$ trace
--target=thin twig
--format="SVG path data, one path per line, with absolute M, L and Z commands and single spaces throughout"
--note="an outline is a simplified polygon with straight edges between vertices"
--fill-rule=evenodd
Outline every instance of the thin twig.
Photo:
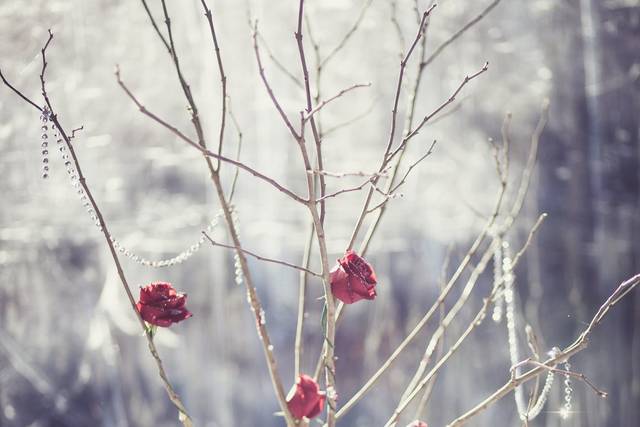
M 6 79 L 0 68 L 0 77 L 5 85 L 8 87 L 16 94 L 26 102 L 31 105 L 35 108 L 40 112 L 43 112 L 43 109 L 34 102 L 24 94 L 16 88 Z
M 287 69 L 275 56 L 269 46 L 266 40 L 262 35 L 263 34 L 258 34 L 258 38 L 259 38 L 266 51 L 269 58 L 274 64 L 279 69 L 297 86 L 303 89 L 303 85 L 300 81 L 299 78 Z
M 266 77 L 265 71 L 261 59 L 259 45 L 257 40 L 258 34 L 258 22 L 257 19 L 254 23 L 253 38 L 253 43 L 255 55 L 258 66 L 258 70 L 263 83 L 268 93 L 271 100 L 286 126 L 289 130 L 294 139 L 298 140 L 300 136 L 294 128 L 289 118 L 280 105 Z
M 515 372 L 516 366 L 520 367 L 529 364 L 536 366 L 555 373 L 570 376 L 578 379 L 586 383 L 599 397 L 604 398 L 608 397 L 608 393 L 600 389 L 591 381 L 583 374 L 563 369 L 557 368 L 553 366 L 548 366 L 540 362 L 533 360 L 529 358 L 519 363 L 515 366 L 510 369 L 511 372 Z
M 423 118 L 419 124 L 405 136 L 397 148 L 387 156 L 389 162 L 400 151 L 404 149 L 408 141 L 418 134 L 420 130 L 425 124 L 456 99 L 456 97 L 460 92 L 468 83 L 488 70 L 488 62 L 485 62 L 482 68 L 474 74 L 466 76 L 450 97 L 437 108 Z
M 484 18 L 493 8 L 499 4 L 501 0 L 493 0 L 480 14 L 475 17 L 461 28 L 448 39 L 435 49 L 433 53 L 431 54 L 427 60 L 423 61 L 423 67 L 427 66 L 437 58 L 447 47 L 461 36 L 468 30 Z
M 418 30 L 415 38 L 409 49 L 403 59 L 401 60 L 398 78 L 391 116 L 391 128 L 385 151 L 383 155 L 382 162 L 380 170 L 384 170 L 389 162 L 389 154 L 394 140 L 396 128 L 398 107 L 406 66 L 417 44 L 423 36 L 425 25 L 428 17 L 436 6 L 435 3 L 422 14 L 422 18 L 418 26 Z M 347 246 L 347 250 L 352 249 L 363 222 L 368 210 L 374 190 L 370 189 L 367 193 L 363 206 L 357 220 L 349 242 Z
M 389 194 L 396 192 L 400 186 L 404 184 L 411 171 L 425 159 L 432 154 L 434 147 L 435 149 L 436 141 L 435 139 L 427 151 L 427 152 L 410 165 L 406 172 L 401 179 L 391 190 Z
M 233 112 L 231 107 L 230 100 L 228 100 L 229 104 L 229 115 L 236 130 L 237 137 L 238 139 L 236 151 L 236 156 L 235 160 L 239 162 L 242 148 L 243 137 L 243 133 L 237 120 Z M 239 176 L 240 168 L 236 167 L 234 173 L 232 181 L 230 188 L 228 199 L 230 203 L 232 202 L 234 197 Z
M 278 264 L 291 268 L 299 270 L 317 277 L 321 277 L 320 274 L 312 271 L 307 268 L 283 261 L 265 257 L 257 254 L 248 250 L 242 248 L 241 251 L 247 255 L 248 255 L 262 261 Z M 212 245 L 224 248 L 236 250 L 236 247 L 232 245 L 228 245 L 214 241 L 204 230 L 202 233 L 209 241 Z
M 390 19 L 393 26 L 399 42 L 400 48 L 400 55 L 402 55 L 402 50 L 406 44 L 405 38 L 403 33 L 402 28 L 397 18 L 397 8 L 398 10 L 397 0 L 392 0 L 390 5 L 391 9 L 391 17 Z
M 221 156 L 224 137 L 227 111 L 227 78 L 225 74 L 221 56 L 220 49 L 211 12 L 205 0 L 201 0 L 202 7 L 205 11 L 205 15 L 208 22 L 213 43 L 217 63 L 220 76 L 221 86 L 221 102 L 222 106 L 221 113 L 221 122 L 219 131 L 218 154 Z M 220 169 L 220 158 L 218 161 L 216 169 Z
M 301 271 L 299 277 L 299 290 L 298 305 L 294 351 L 294 378 L 297 378 L 301 372 L 301 359 L 304 347 L 303 336 L 305 313 L 305 306 L 306 292 L 308 281 L 308 276 L 305 271 Z M 306 241 L 302 264 L 305 268 L 309 268 L 313 241 L 314 234 L 315 236 L 313 221 L 310 225 L 309 235 Z
M 367 10 L 368 10 L 371 5 L 373 0 L 367 0 L 363 6 L 358 17 L 352 26 L 335 48 L 331 50 L 329 54 L 322 60 L 319 66 L 320 68 L 324 68 L 327 64 L 338 52 L 342 50 L 349 40 L 357 31 L 362 22 Z
M 304 120 L 306 121 L 310 119 L 314 115 L 317 113 L 328 104 L 333 101 L 339 98 L 346 93 L 358 88 L 370 87 L 372 83 L 365 83 L 363 84 L 355 84 L 347 88 L 343 89 L 335 95 L 323 101 L 319 104 L 312 110 L 306 114 Z
M 364 177 L 371 178 L 380 176 L 381 177 L 386 177 L 386 170 L 381 173 L 377 172 L 373 173 L 369 173 L 361 171 L 355 172 L 334 172 L 323 170 L 314 170 L 313 173 L 319 175 L 323 175 L 329 177 L 337 178 L 354 177 Z
M 300 203 L 306 204 L 307 201 L 282 185 L 273 179 L 261 173 L 240 161 L 229 158 L 210 151 L 187 136 L 175 127 L 171 125 L 161 118 L 147 109 L 133 94 L 124 83 L 121 79 L 119 69 L 116 67 L 116 75 L 118 83 L 127 95 L 136 105 L 141 112 L 168 130 L 180 139 L 199 151 L 205 156 L 214 158 L 230 164 L 242 169 L 260 179 L 270 184 L 291 198 Z
M 304 89 L 306 101 L 305 111 L 308 119 L 303 118 L 301 125 L 301 134 L 304 130 L 304 125 L 307 120 L 310 124 L 315 145 L 317 169 L 324 170 L 323 156 L 321 146 L 321 139 L 317 124 L 314 115 L 314 109 L 310 84 L 310 80 L 304 48 L 302 29 L 303 28 L 304 6 L 304 0 L 301 0 L 299 5 L 298 22 L 297 28 L 295 35 L 304 83 Z M 320 175 L 318 178 L 318 183 L 320 199 L 324 197 L 326 190 L 325 176 Z M 324 224 L 326 209 L 323 199 L 320 203 L 320 222 Z M 318 109 L 323 107 L 319 104 Z M 332 415 L 328 417 L 331 419 Z M 320 64 L 319 68 L 322 68 Z

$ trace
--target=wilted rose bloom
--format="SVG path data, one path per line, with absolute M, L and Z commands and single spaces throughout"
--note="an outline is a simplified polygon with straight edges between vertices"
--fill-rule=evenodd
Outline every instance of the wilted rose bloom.
M 145 321 L 151 324 L 163 327 L 167 327 L 174 323 L 185 320 L 193 315 L 185 308 L 186 298 L 186 294 L 177 293 L 170 283 L 156 282 L 141 288 L 139 301 L 136 305 L 138 310 Z
M 424 422 L 419 420 L 416 420 L 414 421 L 408 425 L 406 426 L 409 427 L 428 427 L 427 423 Z
M 331 287 L 334 296 L 346 304 L 351 304 L 362 299 L 373 300 L 376 296 L 376 292 L 375 287 L 377 282 L 374 270 L 365 260 L 352 251 L 347 251 L 344 257 L 338 260 L 338 263 L 330 273 Z
M 319 415 L 323 411 L 326 396 L 325 392 L 319 390 L 318 384 L 312 377 L 305 375 L 299 375 L 294 386 L 287 397 L 287 402 L 288 408 L 294 418 L 299 419 L 306 417 L 310 419 Z

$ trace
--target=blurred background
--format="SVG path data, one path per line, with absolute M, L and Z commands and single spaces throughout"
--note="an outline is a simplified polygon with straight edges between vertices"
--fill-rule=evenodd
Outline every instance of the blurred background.
M 436 152 L 411 173 L 400 198 L 391 200 L 367 254 L 379 277 L 378 298 L 348 307 L 336 342 L 339 402 L 346 402 L 388 356 L 435 300 L 445 256 L 450 251 L 449 277 L 491 212 L 499 186 L 489 138 L 499 141 L 505 113 L 512 112 L 511 182 L 517 183 L 544 99 L 550 99 L 550 120 L 541 137 L 539 162 L 524 209 L 507 239 L 518 249 L 541 211 L 550 214 L 516 271 L 516 303 L 522 354 L 527 354 L 523 326 L 530 323 L 546 350 L 571 343 L 614 288 L 640 269 L 640 3 L 636 0 L 526 0 L 478 1 L 442 0 L 432 16 L 427 33 L 427 55 L 489 7 L 485 16 L 427 66 L 418 95 L 416 113 L 420 118 L 445 101 L 465 77 L 489 61 L 489 71 L 465 87 L 453 106 L 414 139 L 406 157 L 415 160 L 437 138 Z M 103 240 L 74 193 L 56 149 L 51 147 L 50 179 L 42 180 L 39 113 L 0 85 L 0 426 L 176 426 L 178 418 L 162 387 Z M 137 255 L 153 260 L 173 257 L 193 245 L 219 208 L 201 155 L 141 115 L 117 85 L 112 70 L 119 63 L 123 79 L 147 107 L 191 136 L 190 117 L 170 60 L 138 2 L 60 0 L 6 1 L 0 2 L 0 67 L 11 83 L 39 102 L 40 51 L 50 27 L 56 35 L 48 52 L 48 91 L 65 129 L 84 126 L 74 143 L 86 176 L 115 238 Z M 159 332 L 156 340 L 170 377 L 198 426 L 280 426 L 277 407 L 243 287 L 235 284 L 232 252 L 205 244 L 184 263 L 168 268 L 150 268 L 123 257 L 127 278 L 136 286 L 163 279 L 186 293 L 194 318 Z M 324 68 L 319 88 L 322 100 L 353 84 L 371 82 L 371 88 L 354 90 L 326 107 L 321 114 L 326 169 L 334 172 L 375 171 L 386 143 L 401 51 L 408 47 L 416 32 L 415 1 L 309 0 L 307 24 L 323 58 L 330 53 L 358 21 L 360 26 Z M 218 28 L 232 110 L 243 136 L 241 160 L 303 194 L 306 183 L 299 154 L 260 82 L 251 43 L 250 18 L 259 18 L 265 70 L 285 111 L 295 118 L 304 105 L 304 91 L 268 56 L 267 47 L 288 72 L 301 78 L 295 41 L 297 2 L 219 0 L 210 2 Z M 610 394 L 603 401 L 582 383 L 573 383 L 573 415 L 562 420 L 563 389 L 558 379 L 543 412 L 530 426 L 638 426 L 640 420 L 640 296 L 637 290 L 620 303 L 595 333 L 588 349 L 572 359 L 572 366 Z M 478 403 L 507 380 L 510 366 L 505 325 L 486 320 L 471 336 L 438 377 L 430 402 L 420 416 L 432 426 L 442 426 Z M 241 172 L 235 197 L 244 247 L 266 256 L 300 264 L 310 226 L 306 211 L 252 176 Z M 221 105 L 218 73 L 208 27 L 199 2 L 168 2 L 181 64 L 194 92 L 210 140 L 216 140 Z M 286 389 L 293 383 L 293 348 L 299 275 L 294 270 L 250 260 Z M 431 323 L 374 388 L 338 425 L 383 426 L 408 382 L 436 325 Z M 341 257 L 361 208 L 364 193 L 348 193 L 328 202 L 326 226 L 331 260 Z M 310 280 L 302 371 L 312 372 L 320 350 L 321 283 Z M 469 423 L 475 426 L 520 425 L 512 393 Z M 457 339 L 491 288 L 490 266 L 469 304 L 445 335 L 445 349 Z M 329 192 L 359 184 L 362 178 L 327 178 Z M 233 156 L 239 143 L 236 130 L 229 125 L 224 152 Z M 398 121 L 404 121 L 410 84 L 405 84 Z M 304 35 L 312 71 L 316 64 L 308 33 Z M 151 10 L 161 22 L 160 2 L 150 1 Z M 234 171 L 227 167 L 223 177 L 228 186 Z M 212 234 L 225 240 L 223 225 Z M 412 63 L 407 82 L 417 73 Z

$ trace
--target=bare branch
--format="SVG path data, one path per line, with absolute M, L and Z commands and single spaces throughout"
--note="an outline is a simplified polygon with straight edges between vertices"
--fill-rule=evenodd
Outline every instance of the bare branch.
M 31 105 L 35 108 L 40 112 L 44 110 L 34 102 L 23 93 L 12 85 L 5 77 L 0 68 L 0 77 L 5 85 L 21 98 L 26 102 Z
M 142 3 L 153 27 L 156 33 L 162 42 L 169 53 L 171 54 L 171 48 L 168 43 L 165 37 L 160 30 L 156 22 L 156 21 L 151 12 L 146 1 L 147 0 L 141 0 Z
M 411 164 L 404 175 L 401 179 L 392 189 L 389 194 L 396 192 L 399 187 L 404 184 L 408 176 L 413 169 L 425 159 L 432 154 L 434 148 L 436 144 L 436 140 L 435 139 L 425 154 L 423 155 L 413 163 Z
M 314 115 L 331 102 L 339 98 L 346 93 L 358 88 L 370 87 L 372 83 L 366 83 L 364 84 L 355 84 L 345 89 L 342 89 L 339 93 L 323 101 L 310 112 L 304 116 L 304 120 L 307 121 Z
M 371 5 L 373 0 L 367 0 L 363 6 L 356 20 L 352 26 L 335 48 L 322 60 L 319 66 L 320 68 L 324 68 L 327 64 L 338 52 L 342 50 L 349 40 L 356 32 L 362 22 L 367 10 L 368 10 Z
M 421 22 L 420 20 L 417 34 L 410 47 L 403 59 L 401 60 L 399 73 L 394 100 L 392 113 L 391 128 L 390 134 L 384 154 L 383 163 L 386 163 L 390 151 L 394 140 L 397 120 L 397 115 L 399 100 L 401 92 L 404 75 L 407 64 L 417 44 L 423 36 L 425 26 L 427 19 L 432 11 L 437 6 L 434 4 L 423 13 Z
M 303 271 L 307 273 L 317 277 L 321 277 L 320 274 L 312 271 L 307 268 L 295 265 L 287 262 L 265 257 L 261 256 L 243 248 L 239 249 L 244 253 L 261 261 L 263 261 L 282 265 L 291 268 Z M 228 245 L 214 241 L 204 230 L 202 233 L 209 241 L 212 245 L 224 248 L 236 250 L 236 246 Z
M 283 186 L 273 179 L 263 174 L 241 162 L 210 151 L 187 136 L 179 130 L 148 110 L 135 96 L 128 88 L 121 79 L 118 67 L 115 72 L 118 83 L 128 96 L 136 105 L 141 112 L 162 126 L 170 131 L 180 139 L 199 151 L 204 155 L 228 163 L 246 171 L 258 178 L 270 184 L 283 193 L 300 203 L 306 204 L 307 201 Z
M 583 374 L 563 369 L 557 368 L 553 366 L 548 366 L 535 360 L 529 358 L 519 363 L 515 366 L 510 369 L 511 373 L 515 372 L 516 367 L 519 367 L 528 364 L 530 364 L 552 372 L 573 377 L 578 379 L 586 383 L 599 397 L 604 398 L 608 396 L 607 392 L 601 390 Z
M 208 7 L 205 0 L 201 0 L 202 5 L 208 22 L 213 43 L 220 76 L 221 86 L 221 103 L 222 107 L 221 116 L 221 122 L 219 131 L 218 154 L 221 156 L 224 137 L 227 109 L 227 79 L 225 74 L 221 56 L 220 49 L 216 33 L 211 11 Z M 217 169 L 220 169 L 220 159 L 218 159 Z
M 261 60 L 259 47 L 257 39 L 258 35 L 258 22 L 255 20 L 253 34 L 253 43 L 255 55 L 257 62 L 260 76 L 271 100 L 294 139 L 298 140 L 300 136 L 294 128 L 290 120 L 280 105 L 266 77 L 265 71 Z
M 295 340 L 294 347 L 294 375 L 296 379 L 301 374 L 301 359 L 303 351 L 303 332 L 305 316 L 305 308 L 306 290 L 308 282 L 308 276 L 305 271 L 301 271 L 299 277 L 299 292 Z M 315 233 L 313 221 L 310 223 L 309 235 L 306 241 L 302 264 L 305 268 L 309 268 L 310 263 L 313 240 Z
M 419 133 L 420 129 L 430 120 L 455 100 L 457 96 L 460 92 L 468 83 L 488 70 L 488 63 L 487 61 L 480 70 L 473 74 L 464 78 L 464 79 L 450 97 L 431 113 L 425 116 L 415 129 L 411 130 L 403 139 L 399 145 L 387 158 L 387 162 L 394 158 L 397 153 L 403 150 L 409 140 Z
M 391 118 L 391 129 L 386 148 L 384 153 L 380 170 L 384 169 L 390 161 L 389 154 L 394 140 L 397 121 L 397 114 L 400 95 L 406 67 L 409 60 L 417 44 L 423 36 L 426 23 L 428 18 L 436 5 L 434 4 L 422 14 L 422 18 L 418 26 L 417 34 L 407 53 L 400 63 L 400 67 L 394 100 Z M 368 210 L 373 194 L 373 189 L 369 189 L 367 195 L 348 244 L 346 249 L 351 249 L 354 244 Z
M 262 45 L 265 49 L 269 58 L 280 71 L 282 71 L 284 75 L 288 77 L 295 85 L 301 88 L 304 88 L 298 77 L 296 76 L 290 71 L 277 59 L 272 51 L 269 46 L 265 38 L 259 32 L 258 37 Z
M 435 60 L 448 46 L 456 40 L 481 20 L 496 6 L 500 3 L 501 0 L 493 0 L 480 14 L 475 17 L 454 34 L 448 39 L 435 49 L 428 59 L 423 62 L 421 66 L 425 67 Z

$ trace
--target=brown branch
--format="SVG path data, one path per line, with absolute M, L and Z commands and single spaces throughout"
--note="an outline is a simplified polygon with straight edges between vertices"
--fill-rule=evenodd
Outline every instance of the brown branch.
M 316 150 L 316 160 L 318 170 L 324 170 L 322 149 L 321 148 L 321 140 L 320 136 L 314 115 L 314 110 L 310 85 L 310 80 L 304 48 L 302 29 L 304 13 L 304 0 L 300 0 L 297 30 L 295 34 L 303 77 L 306 101 L 306 105 L 305 109 L 312 132 Z M 318 178 L 318 185 L 320 192 L 320 198 L 322 199 L 326 192 L 326 185 L 324 176 L 320 175 Z M 320 222 L 324 223 L 326 208 L 324 201 L 320 201 Z M 301 125 L 301 134 L 304 130 L 304 125 L 306 120 L 303 118 Z M 323 105 L 319 105 L 318 109 L 322 108 Z M 323 67 L 319 65 L 320 70 Z
M 376 176 L 372 176 L 366 180 L 361 184 L 356 186 L 342 189 L 332 193 L 326 195 L 317 199 L 317 202 L 320 203 L 330 198 L 333 198 L 338 196 L 344 194 L 361 190 L 366 186 L 371 185 L 373 190 L 378 192 L 384 196 L 388 195 L 374 185 L 374 181 L 376 180 Z
M 208 22 L 213 43 L 220 76 L 221 86 L 221 102 L 222 106 L 221 117 L 221 123 L 219 131 L 218 154 L 222 155 L 222 149 L 225 129 L 227 110 L 227 79 L 225 74 L 221 56 L 220 49 L 211 12 L 205 0 L 201 0 L 202 7 L 205 11 L 205 15 Z M 218 159 L 217 169 L 219 170 L 220 166 L 220 159 Z
M 384 153 L 380 170 L 385 169 L 389 161 L 389 154 L 394 140 L 397 121 L 397 114 L 400 95 L 406 67 L 409 60 L 417 44 L 423 36 L 425 25 L 428 18 L 436 5 L 434 4 L 422 14 L 422 18 L 418 26 L 418 30 L 415 38 L 407 53 L 401 61 L 396 90 L 393 103 L 393 107 L 391 117 L 391 129 L 386 148 Z M 368 210 L 373 194 L 373 189 L 370 189 L 367 194 L 350 239 L 347 246 L 347 250 L 351 249 L 354 244 Z
M 5 77 L 0 68 L 0 79 L 1 77 L 3 83 L 16 94 L 26 102 L 31 105 L 35 108 L 40 112 L 43 112 L 43 109 L 39 106 L 23 93 L 12 85 Z
M 253 35 L 253 43 L 255 55 L 257 61 L 259 74 L 272 102 L 277 110 L 286 126 L 289 130 L 294 139 L 298 140 L 300 137 L 298 133 L 294 128 L 289 118 L 280 105 L 266 77 L 264 68 L 262 64 L 259 47 L 257 39 L 258 33 L 258 21 L 256 20 L 254 24 Z
M 197 108 L 188 84 L 182 74 L 172 35 L 170 20 L 165 0 L 161 0 L 164 15 L 169 37 L 170 52 L 175 66 L 175 70 L 190 108 L 193 125 L 198 136 L 198 144 L 208 153 L 205 158 L 210 174 L 211 179 L 223 212 L 229 233 L 236 251 L 237 258 L 244 277 L 247 293 L 247 299 L 252 311 L 256 317 L 256 328 L 261 344 L 274 391 L 279 405 L 288 426 L 292 426 L 296 424 L 288 408 L 285 392 L 280 378 L 270 338 L 264 319 L 264 311 L 256 291 L 246 257 L 239 239 L 233 217 L 232 210 L 224 191 L 218 170 L 213 167 L 210 157 L 217 157 L 206 149 L 206 144 Z M 217 158 L 248 170 L 242 163 L 229 159 L 226 160 L 218 154 Z
M 405 182 L 412 170 L 432 153 L 436 143 L 436 141 L 434 140 L 428 151 L 422 156 L 409 166 L 408 170 L 405 173 L 401 180 L 391 189 L 383 192 L 384 198 L 382 201 L 372 208 L 367 210 L 366 213 L 368 214 L 373 212 L 384 207 L 387 203 L 387 202 L 396 197 L 402 197 L 402 193 L 397 193 L 397 191 Z
M 319 175 L 323 175 L 329 177 L 337 178 L 354 177 L 365 177 L 369 178 L 378 177 L 386 177 L 386 171 L 380 172 L 371 173 L 367 173 L 362 171 L 356 172 L 334 172 L 323 170 L 314 170 L 313 173 Z
M 529 364 L 536 366 L 551 372 L 564 375 L 573 377 L 586 383 L 599 397 L 604 398 L 608 397 L 608 393 L 600 389 L 591 381 L 583 374 L 563 369 L 557 368 L 553 366 L 548 366 L 540 362 L 533 360 L 529 358 L 510 368 L 510 372 L 512 373 L 512 377 L 515 372 L 516 367 L 520 367 Z
M 320 202 L 320 212 L 318 212 L 316 202 L 316 184 L 315 175 L 308 173 L 313 170 L 306 148 L 303 135 L 305 122 L 302 118 L 300 136 L 297 140 L 305 168 L 309 200 L 308 207 L 313 220 L 320 253 L 327 320 L 324 327 L 325 341 L 323 355 L 325 370 L 325 381 L 327 388 L 327 423 L 328 427 L 335 427 L 335 417 L 336 399 L 334 346 L 335 338 L 335 300 L 331 291 L 328 259 L 324 228 L 325 206 L 324 202 Z M 306 111 L 308 115 L 313 110 L 312 99 L 309 81 L 309 77 L 302 39 L 302 31 L 304 12 L 304 0 L 299 1 L 297 29 L 295 34 L 304 80 L 306 103 Z M 309 121 L 311 127 L 315 144 L 317 169 L 324 170 L 320 136 L 313 115 Z M 325 193 L 325 181 L 323 175 L 319 175 L 318 179 L 321 199 Z M 267 80 L 263 78 L 265 85 Z
M 364 84 L 355 84 L 347 88 L 343 89 L 335 95 L 323 101 L 307 114 L 305 115 L 304 120 L 307 121 L 314 115 L 317 113 L 328 104 L 333 101 L 339 98 L 346 93 L 358 88 L 370 87 L 372 83 L 366 83 Z
M 317 277 L 321 277 L 321 275 L 307 268 L 303 267 L 283 261 L 265 257 L 259 255 L 255 253 L 248 250 L 241 248 L 243 249 L 239 249 L 244 253 L 261 261 L 273 263 L 282 265 L 291 268 L 299 270 Z M 204 230 L 202 233 L 209 241 L 212 245 L 224 248 L 236 250 L 236 247 L 232 245 L 228 245 L 214 241 Z
M 404 149 L 409 140 L 419 133 L 420 129 L 430 120 L 455 100 L 457 96 L 460 92 L 468 83 L 488 70 L 488 63 L 487 61 L 480 70 L 470 76 L 466 76 L 450 97 L 437 108 L 429 114 L 425 116 L 415 129 L 411 130 L 403 139 L 399 145 L 388 157 L 387 161 L 389 161 L 396 156 L 398 152 Z
M 266 40 L 262 35 L 263 34 L 258 34 L 258 38 L 259 38 L 266 51 L 269 58 L 274 64 L 279 69 L 297 86 L 301 88 L 304 88 L 302 83 L 299 81 L 298 77 L 288 70 L 275 56 L 269 46 Z
M 303 351 L 303 332 L 305 316 L 305 307 L 306 291 L 308 283 L 308 275 L 303 271 L 301 271 L 299 277 L 299 289 L 296 331 L 294 349 L 294 378 L 297 378 L 301 372 L 301 358 Z M 306 241 L 302 264 L 305 268 L 309 268 L 314 235 L 315 235 L 314 225 L 313 222 L 310 224 L 309 235 Z
M 393 26 L 399 42 L 400 46 L 400 51 L 403 49 L 406 43 L 404 35 L 400 24 L 397 18 L 397 0 L 392 0 L 390 5 L 391 9 L 391 15 L 390 19 Z M 402 52 L 399 53 L 402 57 Z
M 434 140 L 427 152 L 414 162 L 409 167 L 404 175 L 398 183 L 392 189 L 389 193 L 391 194 L 397 191 L 400 186 L 404 184 L 408 176 L 413 169 L 425 159 L 432 154 L 434 148 L 436 144 L 436 140 Z
M 405 72 L 407 64 L 415 48 L 420 40 L 423 36 L 426 22 L 431 12 L 437 5 L 434 4 L 422 14 L 422 19 L 419 24 L 418 32 L 409 49 L 402 60 L 401 60 L 399 73 L 394 100 L 392 113 L 391 128 L 389 137 L 384 155 L 383 161 L 385 164 L 393 143 L 396 127 L 398 106 Z
M 373 0 L 367 0 L 363 6 L 358 17 L 352 26 L 335 48 L 331 50 L 329 54 L 320 62 L 319 68 L 324 68 L 327 64 L 336 54 L 342 50 L 352 36 L 355 34 L 362 22 L 367 10 L 368 10 L 371 5 Z
M 439 46 L 434 51 L 427 60 L 423 61 L 421 65 L 425 67 L 435 60 L 447 47 L 461 36 L 481 20 L 496 6 L 500 3 L 501 0 L 493 0 L 480 14 L 475 17 L 454 34 L 448 39 Z
M 229 115 L 236 130 L 238 140 L 236 152 L 236 156 L 235 160 L 239 162 L 242 148 L 243 137 L 243 133 L 237 120 L 235 116 L 232 111 L 230 101 L 229 102 Z M 230 188 L 228 199 L 231 204 L 235 193 L 236 187 L 238 181 L 240 168 L 236 167 L 235 171 L 233 175 L 232 182 Z
M 165 37 L 160 30 L 156 22 L 156 21 L 151 12 L 146 1 L 147 0 L 141 0 L 141 1 L 149 19 L 156 33 L 169 53 L 171 54 L 171 48 L 168 43 Z
M 199 151 L 205 156 L 214 158 L 230 164 L 242 169 L 260 179 L 270 184 L 294 200 L 305 205 L 307 201 L 282 185 L 273 179 L 261 173 L 240 161 L 232 159 L 210 151 L 187 136 L 175 127 L 171 125 L 161 118 L 147 109 L 135 96 L 128 88 L 121 79 L 120 75 L 119 68 L 116 68 L 116 75 L 118 83 L 127 95 L 134 103 L 142 113 L 168 130 L 180 139 Z

